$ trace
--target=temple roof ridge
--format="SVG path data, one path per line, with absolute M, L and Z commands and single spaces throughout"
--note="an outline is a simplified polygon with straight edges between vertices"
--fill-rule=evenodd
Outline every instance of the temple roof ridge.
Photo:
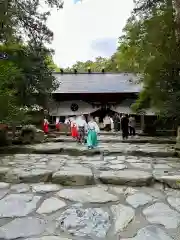
M 87 75 L 95 74 L 99 74 L 103 75 L 108 74 L 113 74 L 111 75 L 115 74 L 119 74 L 130 75 L 135 75 L 133 76 L 139 75 L 134 73 L 128 72 L 106 72 L 106 70 L 103 74 L 103 72 L 90 72 L 92 73 L 86 72 L 78 72 L 78 70 L 75 74 L 75 72 L 62 72 L 64 73 L 60 72 L 53 72 L 53 74 L 63 74 L 61 75 L 66 74 L 71 74 L 69 75 L 74 74 L 72 75 L 79 74 L 89 74 Z

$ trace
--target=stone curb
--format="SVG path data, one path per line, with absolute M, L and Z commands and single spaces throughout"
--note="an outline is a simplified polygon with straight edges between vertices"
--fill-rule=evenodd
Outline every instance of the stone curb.
M 101 131 L 102 135 L 111 136 L 117 136 L 118 134 L 118 136 L 122 133 L 120 132 L 111 132 L 111 131 L 109 132 Z M 65 136 L 70 136 L 71 134 L 71 132 L 58 132 L 54 133 L 57 134 Z M 151 137 L 149 134 L 143 133 L 142 132 L 137 130 L 137 135 L 139 136 L 143 136 L 147 137 L 145 136 L 149 137 L 149 136 Z M 166 136 L 168 137 L 172 135 L 168 134 L 168 133 L 167 131 L 167 135 L 158 134 L 160 135 L 157 135 L 161 137 L 162 136 L 166 137 Z
M 138 156 L 157 157 L 175 157 L 177 156 L 176 152 L 172 151 L 173 152 L 146 152 L 138 150 L 130 151 L 122 151 L 114 150 L 116 151 L 100 150 L 93 150 L 89 151 L 85 150 L 81 150 L 74 148 L 58 148 L 60 149 L 54 148 L 56 149 L 30 149 L 31 154 L 32 153 L 39 154 L 67 154 L 71 156 L 80 156 L 84 155 L 87 156 L 102 155 L 102 154 L 107 156 L 112 155 L 121 155 Z
M 154 181 L 152 173 L 151 173 L 147 171 L 137 170 L 123 169 L 125 170 L 115 171 L 117 172 L 111 171 L 101 171 L 98 177 L 98 178 L 102 183 L 107 184 L 119 185 L 138 186 L 147 186 L 152 185 Z
M 46 148 L 40 149 L 35 149 L 37 148 L 32 145 L 30 146 L 26 145 L 28 146 L 13 146 L 0 148 L 0 154 L 11 154 L 24 153 L 31 154 L 29 153 L 40 154 L 67 154 L 71 156 L 80 156 L 84 155 L 85 156 L 104 155 L 121 155 L 140 156 L 159 157 L 176 157 L 178 156 L 178 152 L 174 151 L 158 152 L 150 151 L 149 152 L 138 150 L 121 150 L 112 150 L 110 151 L 105 149 L 103 150 L 99 149 L 89 150 L 85 149 L 69 148 L 50 148 L 44 149 Z
M 77 170 L 71 167 L 65 168 L 61 168 L 63 169 L 59 171 L 55 171 L 44 169 L 36 169 L 28 171 L 21 169 L 15 169 L 13 170 L 9 168 L 0 168 L 0 181 L 3 182 L 16 184 L 23 183 L 38 183 L 42 182 L 47 183 L 54 183 L 59 184 L 63 186 L 82 186 L 97 185 L 97 183 L 114 185 L 121 186 L 125 185 L 133 187 L 138 186 L 138 187 L 145 186 L 152 186 L 158 182 L 164 184 L 169 187 L 175 189 L 180 189 L 180 172 L 174 173 L 175 174 L 161 172 L 161 174 L 152 173 L 148 171 L 135 169 L 127 169 L 116 171 L 110 171 L 112 170 L 105 171 L 101 171 L 97 174 L 93 174 L 93 173 L 89 168 L 83 167 L 79 170 L 78 168 Z

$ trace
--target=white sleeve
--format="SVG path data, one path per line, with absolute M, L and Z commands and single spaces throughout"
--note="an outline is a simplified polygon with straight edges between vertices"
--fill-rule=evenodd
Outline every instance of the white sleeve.
M 87 131 L 88 131 L 88 125 L 86 121 L 84 123 L 84 130 Z
M 95 122 L 94 121 L 95 130 L 98 134 L 100 131 L 98 124 Z

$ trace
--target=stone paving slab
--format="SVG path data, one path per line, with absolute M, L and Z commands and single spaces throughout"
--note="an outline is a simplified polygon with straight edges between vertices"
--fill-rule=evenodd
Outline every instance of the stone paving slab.
M 56 172 L 52 175 L 52 182 L 56 183 L 60 183 L 64 185 L 76 185 L 81 186 L 94 184 L 95 183 L 93 174 L 90 168 L 85 167 L 77 165 L 75 168 L 75 164 L 73 167 L 63 167 L 60 171 Z
M 67 186 L 77 186 L 92 185 L 99 183 L 136 186 L 152 185 L 157 181 L 165 184 L 173 188 L 180 189 L 180 169 L 180 162 L 179 158 L 167 158 L 143 157 L 124 155 L 115 156 L 111 155 L 81 156 L 58 155 L 54 154 L 17 154 L 13 155 L 0 155 L 0 181 L 3 181 L 13 183 L 28 183 L 51 182 Z
M 151 173 L 142 170 L 130 169 L 124 169 L 126 170 L 114 171 L 101 171 L 98 177 L 99 177 L 99 179 L 102 183 L 109 184 L 124 185 L 124 184 L 132 186 L 138 186 L 151 185 L 153 180 L 153 177 Z
M 115 240 L 119 239 L 128 240 L 180 240 L 180 191 L 167 188 L 160 184 L 156 184 L 154 188 L 148 187 L 135 187 L 108 185 L 97 185 L 85 187 L 73 187 L 69 188 L 56 184 L 47 183 L 29 184 L 11 184 L 0 182 L 0 192 L 4 191 L 5 193 L 0 200 L 0 239 L 5 240 L 21 239 L 22 240 L 95 240 Z

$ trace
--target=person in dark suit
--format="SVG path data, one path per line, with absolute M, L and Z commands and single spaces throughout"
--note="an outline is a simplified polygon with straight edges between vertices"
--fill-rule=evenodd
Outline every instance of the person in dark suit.
M 129 128 L 129 120 L 128 115 L 124 115 L 121 119 L 121 123 L 122 135 L 123 140 L 126 139 L 128 139 L 129 131 L 128 132 Z
M 120 131 L 120 118 L 118 114 L 116 113 L 113 118 L 114 124 L 114 129 L 116 132 Z

